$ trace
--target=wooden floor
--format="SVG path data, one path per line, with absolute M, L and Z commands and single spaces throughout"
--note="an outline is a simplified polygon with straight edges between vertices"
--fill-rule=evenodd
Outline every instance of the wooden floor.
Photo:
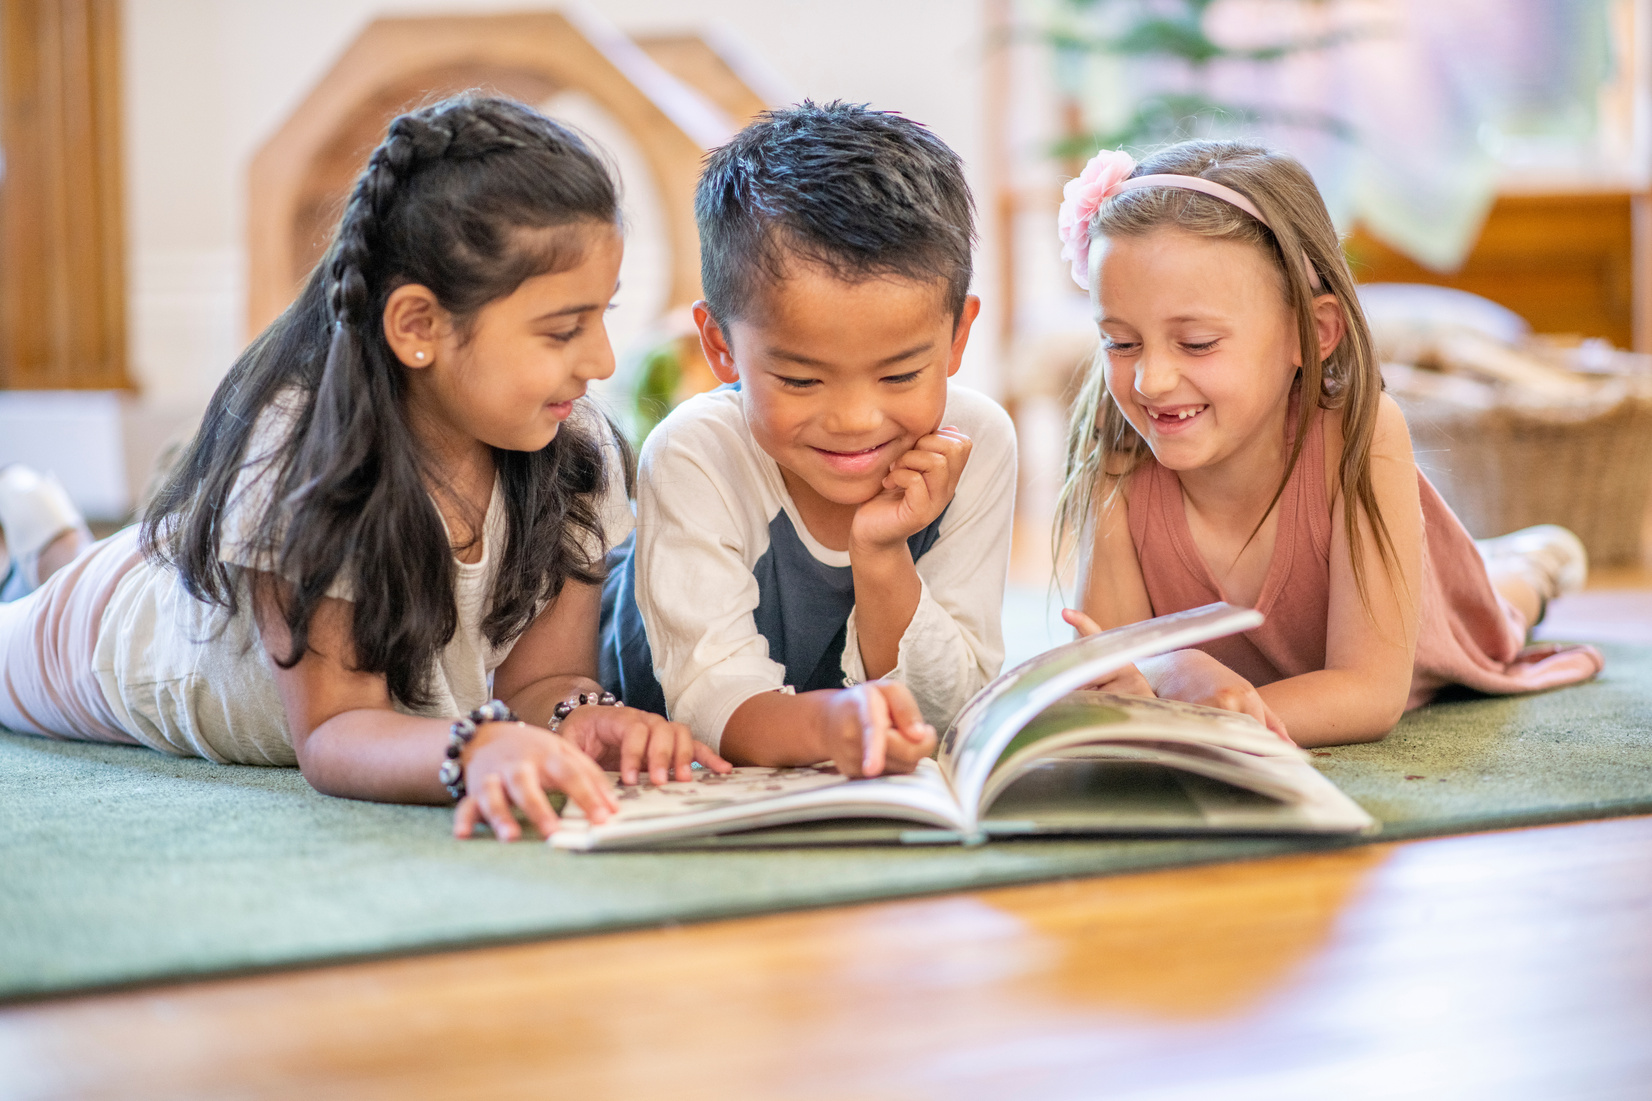
M 1652 1095 L 1652 817 L 1366 848 L 1206 868 L 1034 886 L 96 996 L 0 1010 L 0 1094 L 8 1097 L 307 1098 L 1095 1098 L 1645 1098 Z
M 192 984 L 0 1007 L 0 1098 L 695 1098 L 718 1099 L 1134 1098 L 1173 1101 L 1299 1098 L 1652 1099 L 1652 817 L 1396 844 L 1258 862 L 1041 885 Z M 1637 568 L 1600 577 L 1607 585 L 1554 605 L 1552 628 L 1572 636 L 1652 642 L 1652 571 Z

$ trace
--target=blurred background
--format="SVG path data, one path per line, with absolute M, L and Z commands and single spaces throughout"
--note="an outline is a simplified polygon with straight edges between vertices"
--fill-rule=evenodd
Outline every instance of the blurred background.
M 243 344 L 282 309 L 323 249 L 349 183 L 395 111 L 442 93 L 481 87 L 526 100 L 586 130 L 610 151 L 625 181 L 629 232 L 620 305 L 610 324 L 621 367 L 600 398 L 637 438 L 674 403 L 710 383 L 684 311 L 699 291 L 690 199 L 700 157 L 763 108 L 807 98 L 862 101 L 925 122 L 965 158 L 977 200 L 981 237 L 975 289 L 984 307 L 959 380 L 1001 399 L 1020 425 L 1023 472 L 1017 580 L 1034 589 L 1049 579 L 1048 531 L 1069 392 L 1095 344 L 1084 297 L 1069 281 L 1052 227 L 1062 184 L 1098 146 L 1142 150 L 1186 135 L 1246 135 L 1295 152 L 1316 174 L 1363 283 L 1393 390 L 1406 406 L 1423 462 L 1477 536 L 1548 520 L 1575 526 L 1605 567 L 1643 571 L 1652 424 L 1652 0 L 799 0 L 629 0 L 513 6 L 450 0 L 0 0 L 0 459 L 55 469 L 88 514 L 112 524 L 132 511 L 163 447 L 187 431 Z

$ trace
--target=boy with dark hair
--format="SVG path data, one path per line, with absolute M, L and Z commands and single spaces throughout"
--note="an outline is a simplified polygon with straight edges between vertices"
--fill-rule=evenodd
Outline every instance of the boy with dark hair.
M 641 452 L 635 546 L 621 554 L 605 588 L 603 683 L 633 706 L 664 709 L 731 760 L 751 764 L 805 764 L 830 759 L 849 776 L 909 771 L 935 748 L 935 736 L 1002 663 L 1001 611 L 1013 510 L 1015 439 L 1008 415 L 982 395 L 951 385 L 980 303 L 970 294 L 973 205 L 957 155 L 920 124 L 859 105 L 807 103 L 761 117 L 709 157 L 695 197 L 706 299 L 693 306 L 705 356 L 724 387 L 686 402 L 655 429 Z

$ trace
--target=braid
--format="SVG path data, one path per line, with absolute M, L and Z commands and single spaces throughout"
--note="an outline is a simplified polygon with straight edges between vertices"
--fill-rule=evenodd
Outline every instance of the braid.
M 372 305 L 368 276 L 383 226 L 407 182 L 422 169 L 445 158 L 456 160 L 477 158 L 534 144 L 567 149 L 559 133 L 538 116 L 526 116 L 515 106 L 487 100 L 459 100 L 399 116 L 390 125 L 385 139 L 375 148 L 348 201 L 339 228 L 329 269 L 328 299 L 335 321 L 348 327 L 369 317 Z
M 441 123 L 405 114 L 394 120 L 384 141 L 375 148 L 348 201 L 338 231 L 329 269 L 328 301 L 336 322 L 347 327 L 367 319 L 371 305 L 366 275 L 378 241 L 379 232 L 400 189 L 421 164 L 441 158 L 452 144 L 453 131 Z

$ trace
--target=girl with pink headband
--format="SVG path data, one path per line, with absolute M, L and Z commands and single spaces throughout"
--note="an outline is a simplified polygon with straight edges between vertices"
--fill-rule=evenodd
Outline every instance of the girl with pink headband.
M 1245 712 L 1303 746 L 1375 740 L 1448 683 L 1492 693 L 1524 692 L 1588 679 L 1603 665 L 1593 647 L 1526 644 L 1549 598 L 1582 585 L 1587 566 L 1582 546 L 1570 532 L 1548 525 L 1476 544 L 1413 461 L 1403 414 L 1383 392 L 1378 363 L 1338 236 L 1309 174 L 1295 159 L 1243 143 L 1200 141 L 1172 145 L 1138 164 L 1124 152 L 1101 152 L 1067 188 L 1058 226 L 1074 280 L 1089 292 L 1102 341 L 1073 412 L 1056 536 L 1057 548 L 1079 552 L 1080 605 L 1063 616 L 1084 634 L 1221 600 L 1260 609 L 1268 619 L 1256 630 L 1126 668 L 1105 688 L 1205 703 Z

